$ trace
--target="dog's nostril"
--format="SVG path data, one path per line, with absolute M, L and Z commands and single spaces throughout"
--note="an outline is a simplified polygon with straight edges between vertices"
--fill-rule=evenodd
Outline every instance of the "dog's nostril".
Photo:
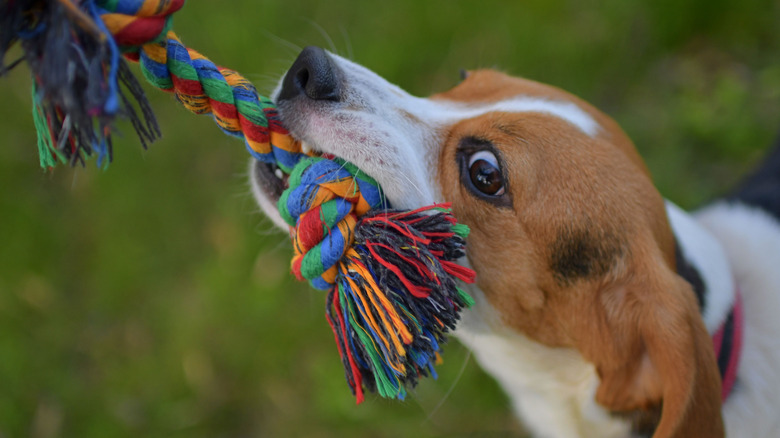
M 340 96 L 340 81 L 338 69 L 328 54 L 322 48 L 310 46 L 303 50 L 285 76 L 279 96 L 279 100 L 290 99 L 300 95 L 305 95 L 312 100 L 321 100 L 338 101 Z
M 296 85 L 299 90 L 305 90 L 308 82 L 309 76 L 309 71 L 306 69 L 302 69 L 295 74 Z

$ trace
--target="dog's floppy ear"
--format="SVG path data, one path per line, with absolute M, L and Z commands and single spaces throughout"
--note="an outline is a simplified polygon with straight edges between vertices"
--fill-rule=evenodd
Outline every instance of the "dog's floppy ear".
M 680 277 L 658 256 L 656 260 L 636 266 L 631 277 L 604 287 L 599 296 L 601 342 L 592 342 L 587 347 L 589 358 L 596 366 L 601 382 L 596 394 L 596 400 L 609 409 L 620 412 L 657 412 L 660 408 L 660 419 L 655 430 L 654 438 L 681 437 L 718 437 L 724 435 L 721 414 L 721 384 L 711 340 L 700 317 L 698 305 L 690 285 Z

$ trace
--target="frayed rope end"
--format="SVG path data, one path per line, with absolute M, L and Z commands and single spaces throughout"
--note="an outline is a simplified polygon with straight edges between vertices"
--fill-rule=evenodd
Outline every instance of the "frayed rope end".
M 359 403 L 363 398 L 363 387 L 387 398 L 405 399 L 408 388 L 414 387 L 422 376 L 436 376 L 434 365 L 441 361 L 441 346 L 446 340 L 446 334 L 455 327 L 460 311 L 474 303 L 473 299 L 456 285 L 458 280 L 468 283 L 474 282 L 474 271 L 454 262 L 464 254 L 466 227 L 457 227 L 450 210 L 432 206 L 409 212 L 395 211 L 367 213 L 356 225 L 354 244 L 339 264 L 339 275 L 329 295 L 327 313 L 345 369 L 348 382 Z

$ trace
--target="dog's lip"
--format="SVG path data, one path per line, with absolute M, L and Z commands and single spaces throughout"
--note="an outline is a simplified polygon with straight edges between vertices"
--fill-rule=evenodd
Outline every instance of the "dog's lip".
M 279 200 L 282 194 L 288 187 L 288 175 L 284 174 L 277 165 L 256 160 L 253 171 L 255 180 L 265 193 L 275 202 Z

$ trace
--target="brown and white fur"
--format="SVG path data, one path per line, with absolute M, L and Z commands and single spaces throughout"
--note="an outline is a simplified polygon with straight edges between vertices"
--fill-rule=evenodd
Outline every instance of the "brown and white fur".
M 690 216 L 662 198 L 631 141 L 613 120 L 578 98 L 553 87 L 488 70 L 473 71 L 454 89 L 426 98 L 414 97 L 358 64 L 314 48 L 306 49 L 275 93 L 284 124 L 306 147 L 347 159 L 377 180 L 394 207 L 410 209 L 438 202 L 451 202 L 458 220 L 472 227 L 465 261 L 477 271 L 477 284 L 469 290 L 478 303 L 464 314 L 456 334 L 508 394 L 517 415 L 535 437 L 720 437 L 765 437 L 780 434 L 780 317 L 780 228 L 777 219 L 759 209 L 736 202 L 722 200 Z M 743 350 L 736 387 L 721 406 L 721 383 L 710 337 L 731 310 L 737 285 L 742 292 L 745 322 Z M 274 206 L 284 182 L 274 177 L 273 166 L 253 162 L 252 183 L 258 201 L 273 222 L 286 229 Z M 488 196 L 476 189 L 469 172 L 471 161 L 485 160 L 499 170 L 501 189 Z M 687 263 L 698 272 L 704 287 L 704 304 L 700 306 L 692 287 L 676 270 L 675 241 Z

